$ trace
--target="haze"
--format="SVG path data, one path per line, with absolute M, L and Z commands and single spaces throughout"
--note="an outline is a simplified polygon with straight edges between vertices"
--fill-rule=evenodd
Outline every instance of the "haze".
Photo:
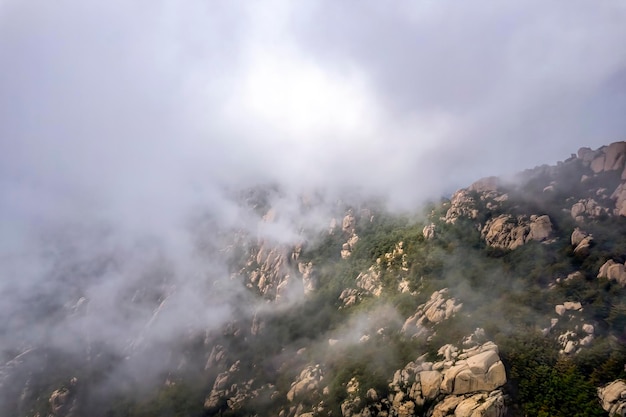
M 229 314 L 228 302 L 209 303 L 197 294 L 199 269 L 215 277 L 227 274 L 219 259 L 194 259 L 188 236 L 190 218 L 208 210 L 226 226 L 246 217 L 224 194 L 258 184 L 279 183 L 286 191 L 323 190 L 332 194 L 354 187 L 366 194 L 386 196 L 392 207 L 415 208 L 422 201 L 447 195 L 483 176 L 511 174 L 528 167 L 563 160 L 582 146 L 596 147 L 625 138 L 626 130 L 626 24 L 626 4 L 622 1 L 479 1 L 469 2 L 429 1 L 396 3 L 316 1 L 67 1 L 0 0 L 0 250 L 3 274 L 0 286 L 0 311 L 4 317 L 20 316 L 37 300 L 63 293 L 61 304 L 87 296 L 92 314 L 59 327 L 68 333 L 97 326 L 100 338 L 125 342 L 151 322 L 152 309 L 140 313 L 138 323 L 123 322 L 113 300 L 131 290 L 140 276 L 149 275 L 156 261 L 166 266 L 167 284 L 176 286 L 158 333 L 159 340 L 180 335 L 176 323 L 207 320 L 218 326 Z M 57 285 L 68 271 L 88 278 L 75 293 Z M 276 239 L 293 240 L 293 225 L 286 224 L 264 231 Z M 21 324 L 10 323 L 0 338 L 5 347 L 13 340 Z M 114 269 L 97 269 L 86 259 L 116 259 Z

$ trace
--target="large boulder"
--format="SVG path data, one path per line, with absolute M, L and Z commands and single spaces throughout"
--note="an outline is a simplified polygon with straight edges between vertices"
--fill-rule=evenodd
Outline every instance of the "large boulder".
M 514 249 L 531 241 L 545 241 L 550 238 L 553 232 L 553 225 L 548 215 L 533 215 L 529 218 L 525 216 L 521 216 L 515 217 L 509 214 L 503 214 L 495 218 L 488 220 L 482 230 L 481 235 L 489 246 L 507 249 Z
M 603 277 L 613 280 L 617 282 L 622 286 L 626 286 L 626 265 L 617 263 L 611 259 L 601 266 L 598 274 L 598 278 Z
M 601 172 L 610 171 L 623 170 L 626 162 L 626 142 L 616 142 L 601 148 L 593 154 L 593 159 L 590 164 L 590 167 L 593 172 L 597 174 Z M 589 152 L 585 152 L 585 156 L 589 157 Z
M 574 254 L 581 256 L 588 256 L 591 246 L 593 242 L 593 237 L 579 228 L 577 227 L 573 232 L 571 236 L 571 243 L 574 248 Z
M 500 184 L 499 178 L 494 176 L 486 177 L 479 180 L 470 185 L 469 190 L 474 191 L 481 193 L 497 191 Z
M 603 409 L 608 412 L 610 417 L 615 416 L 626 416 L 626 383 L 622 380 L 616 380 L 603 387 L 598 388 L 598 395 Z
M 434 238 L 436 234 L 436 230 L 434 222 L 425 226 L 424 227 L 422 232 L 425 239 L 429 240 Z
M 444 220 L 448 223 L 455 224 L 458 218 L 463 217 L 471 219 L 476 219 L 478 215 L 477 203 L 469 190 L 461 189 L 454 193 L 450 202 L 450 207 L 447 211 Z
M 287 394 L 288 401 L 292 402 L 297 399 L 302 397 L 311 392 L 318 390 L 323 379 L 323 374 L 319 364 L 317 365 L 310 365 L 304 368 L 296 379 L 291 385 L 290 389 Z
M 496 390 L 489 393 L 479 393 L 469 396 L 447 396 L 433 408 L 432 417 L 444 417 L 448 416 L 461 417 L 503 417 L 506 413 L 505 403 L 503 394 L 501 390 Z
M 419 378 L 421 385 L 421 392 L 424 399 L 428 400 L 432 400 L 436 398 L 440 391 L 440 385 L 443 378 L 441 373 L 437 371 L 429 370 L 427 371 L 423 371 L 419 373 Z
M 609 208 L 602 205 L 592 198 L 588 198 L 586 199 L 582 199 L 572 205 L 570 212 L 572 218 L 578 222 L 582 222 L 587 218 L 593 219 L 605 215 L 610 215 L 611 211 Z
M 245 396 L 244 392 L 248 390 L 252 381 L 240 387 L 239 384 L 235 383 L 238 379 L 240 368 L 240 361 L 235 361 L 228 370 L 218 374 L 215 380 L 211 391 L 205 399 L 204 408 L 210 411 L 215 411 L 227 405 L 231 409 L 235 404 L 234 398 L 238 399 L 237 403 L 243 402 Z
M 304 285 L 304 290 L 305 294 L 309 294 L 315 290 L 317 286 L 317 278 L 315 269 L 312 262 L 298 262 L 298 270 L 302 276 L 302 280 Z
M 542 215 L 540 216 L 534 215 L 530 217 L 530 224 L 529 226 L 530 230 L 527 236 L 525 241 L 528 242 L 532 240 L 537 241 L 544 241 L 548 239 L 552 234 L 553 228 L 551 221 L 548 215 Z
M 615 208 L 614 213 L 615 215 L 626 216 L 626 183 L 621 183 L 612 194 L 610 198 L 615 201 Z
M 487 392 L 492 391 L 502 386 L 506 383 L 506 374 L 504 366 L 498 354 L 497 346 L 492 343 L 487 343 L 465 359 L 457 360 L 452 367 L 446 370 L 441 385 L 441 391 L 444 393 L 459 395 L 477 392 Z
M 402 332 L 415 337 L 423 335 L 429 332 L 427 325 L 431 325 L 439 323 L 451 317 L 462 309 L 462 303 L 457 303 L 456 299 L 448 297 L 448 288 L 433 292 L 433 293 L 428 301 L 418 307 L 416 313 L 408 318 L 405 322 L 402 328 Z
M 435 363 L 425 362 L 425 356 L 410 362 L 403 368 L 396 371 L 389 386 L 390 416 L 406 415 L 459 416 L 486 416 L 501 417 L 505 413 L 503 393 L 498 389 L 506 383 L 506 376 L 504 366 L 498 354 L 498 347 L 492 342 L 486 342 L 461 351 L 452 345 L 444 345 L 439 349 L 438 354 L 442 360 Z
M 365 273 L 361 272 L 356 278 L 355 281 L 356 285 L 367 293 L 371 294 L 377 297 L 381 295 L 382 291 L 381 271 L 379 265 L 374 265 L 368 269 Z
M 285 292 L 290 283 L 290 270 L 288 266 L 288 260 L 291 255 L 287 249 L 279 245 L 274 245 L 269 242 L 261 239 L 254 248 L 245 265 L 238 273 L 244 277 L 246 287 L 254 289 L 267 299 L 272 300 L 276 300 L 280 298 L 281 294 Z

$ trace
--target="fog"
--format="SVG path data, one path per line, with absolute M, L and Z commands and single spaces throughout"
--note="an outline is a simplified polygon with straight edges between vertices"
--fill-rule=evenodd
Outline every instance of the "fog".
M 626 35 L 626 5 L 620 1 L 587 2 L 483 1 L 461 4 L 444 1 L 392 6 L 371 0 L 356 4 L 322 1 L 244 3 L 229 1 L 68 1 L 0 0 L 0 258 L 3 274 L 0 284 L 0 314 L 10 319 L 0 335 L 0 346 L 20 351 L 45 342 L 70 351 L 76 338 L 105 342 L 122 353 L 138 344 L 169 343 L 190 330 L 212 331 L 230 320 L 235 297 L 246 297 L 239 283 L 228 279 L 227 257 L 220 254 L 220 233 L 234 230 L 283 243 L 297 243 L 302 227 L 327 226 L 333 207 L 309 211 L 309 217 L 300 219 L 300 195 L 322 193 L 327 202 L 335 202 L 348 189 L 366 196 L 383 196 L 391 208 L 413 209 L 426 200 L 441 198 L 485 175 L 509 175 L 526 168 L 565 159 L 583 145 L 594 148 L 625 138 L 626 60 L 622 45 Z M 278 221 L 268 226 L 241 206 L 236 192 L 260 184 L 279 184 Z M 45 316 L 56 304 L 68 311 L 83 308 L 75 320 Z M 149 301 L 128 307 L 126 297 L 140 293 Z M 136 292 L 147 281 L 155 294 Z M 207 228 L 194 223 L 208 217 Z M 206 244 L 199 255 L 198 239 Z

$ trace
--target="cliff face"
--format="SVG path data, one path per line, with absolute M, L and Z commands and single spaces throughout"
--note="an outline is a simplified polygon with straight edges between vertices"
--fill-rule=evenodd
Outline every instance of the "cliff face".
M 94 293 L 76 291 L 76 298 L 50 309 L 50 319 L 71 324 L 52 336 L 71 340 L 72 349 L 52 347 L 25 339 L 18 349 L 5 349 L 0 374 L 0 409 L 3 415 L 68 417 L 73 416 L 222 415 L 271 416 L 416 416 L 595 415 L 622 414 L 626 353 L 626 141 L 593 150 L 584 148 L 557 165 L 536 167 L 507 180 L 493 177 L 482 179 L 417 213 L 400 215 L 382 209 L 379 204 L 357 200 L 328 203 L 300 196 L 292 205 L 286 205 L 277 186 L 237 194 L 236 202 L 250 214 L 242 229 L 196 228 L 200 254 L 210 252 L 211 260 L 194 275 L 194 298 L 225 307 L 196 318 L 197 304 L 186 304 L 190 297 L 177 298 L 182 284 L 160 270 L 158 286 L 151 273 L 121 304 L 131 318 L 135 311 L 146 314 L 136 333 L 118 345 L 78 328 L 93 324 Z M 146 361 L 157 370 L 143 381 L 134 370 Z M 220 265 L 220 274 L 206 274 L 214 266 Z M 289 228 L 289 239 L 275 231 Z M 286 218 L 285 206 L 298 216 Z M 181 329 L 172 338 L 170 325 Z

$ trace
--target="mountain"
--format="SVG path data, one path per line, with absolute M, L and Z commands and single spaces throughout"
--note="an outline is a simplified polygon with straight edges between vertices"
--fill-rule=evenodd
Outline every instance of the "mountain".
M 584 148 L 558 164 L 535 167 L 510 178 L 484 178 L 440 201 L 431 201 L 411 212 L 393 210 L 381 200 L 348 193 L 332 196 L 318 190 L 293 194 L 275 184 L 223 192 L 229 202 L 228 211 L 210 207 L 194 213 L 186 224 L 187 243 L 174 252 L 154 238 L 122 243 L 108 225 L 77 224 L 53 230 L 38 242 L 36 269 L 25 274 L 32 258 L 3 260 L 13 278 L 4 295 L 0 381 L 0 415 L 25 417 L 134 416 L 268 416 L 291 417 L 336 416 L 581 416 L 626 415 L 626 142 L 619 142 L 594 150 Z

